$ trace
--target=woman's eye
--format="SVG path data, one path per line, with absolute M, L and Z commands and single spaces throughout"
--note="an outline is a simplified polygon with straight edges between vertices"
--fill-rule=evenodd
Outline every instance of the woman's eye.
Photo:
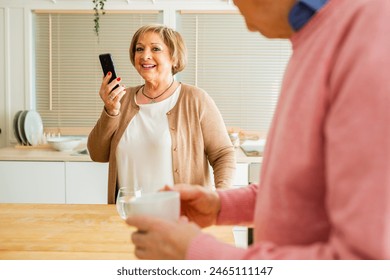
M 136 48 L 136 52 L 141 52 L 143 49 L 144 48 L 138 47 Z
M 161 51 L 161 49 L 157 47 L 153 48 L 153 51 Z

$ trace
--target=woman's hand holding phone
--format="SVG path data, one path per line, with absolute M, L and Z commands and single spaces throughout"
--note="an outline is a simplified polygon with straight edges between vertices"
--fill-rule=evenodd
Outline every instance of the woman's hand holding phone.
M 104 75 L 105 75 L 102 82 L 99 94 L 103 101 L 105 105 L 105 109 L 109 115 L 115 116 L 119 114 L 121 105 L 120 101 L 123 96 L 126 92 L 125 87 L 119 84 L 122 78 L 117 77 L 114 64 L 113 59 L 110 53 L 106 53 L 101 55 L 100 53 L 99 58 Z
M 114 116 L 119 114 L 121 105 L 120 101 L 125 94 L 126 93 L 126 89 L 124 85 L 120 85 L 121 78 L 119 77 L 109 82 L 111 78 L 112 73 L 108 72 L 106 76 L 103 79 L 100 89 L 99 94 L 105 105 L 106 110 L 109 115 Z

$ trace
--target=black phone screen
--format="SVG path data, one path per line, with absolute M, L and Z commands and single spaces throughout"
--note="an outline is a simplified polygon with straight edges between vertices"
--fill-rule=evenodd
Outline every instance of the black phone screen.
M 115 70 L 114 63 L 112 57 L 110 53 L 105 53 L 107 54 L 101 54 L 100 53 L 99 58 L 104 75 L 105 77 L 109 71 L 110 72 L 112 73 L 112 75 L 109 82 L 110 82 L 117 78 L 116 72 Z M 117 84 L 114 88 L 114 89 L 118 87 L 118 85 Z

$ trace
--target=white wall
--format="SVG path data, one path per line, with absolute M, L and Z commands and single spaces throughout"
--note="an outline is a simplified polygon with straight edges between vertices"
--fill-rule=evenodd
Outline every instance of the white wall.
M 34 109 L 33 98 L 34 93 L 32 45 L 33 45 L 32 30 L 32 10 L 87 10 L 92 11 L 93 5 L 92 0 L 0 0 L 0 127 L 1 131 L 0 136 L 0 147 L 17 144 L 14 137 L 12 124 L 15 113 L 20 110 Z M 236 10 L 231 0 L 107 0 L 106 10 L 164 10 L 164 23 L 172 27 L 176 26 L 176 10 Z M 93 22 L 91 22 L 91 29 L 93 26 Z

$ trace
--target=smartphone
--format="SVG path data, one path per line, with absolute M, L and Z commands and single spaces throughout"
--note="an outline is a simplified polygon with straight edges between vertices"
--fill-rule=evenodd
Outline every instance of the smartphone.
M 100 53 L 99 58 L 104 75 L 105 77 L 109 71 L 110 72 L 112 73 L 112 75 L 109 82 L 110 82 L 117 78 L 116 72 L 115 70 L 114 63 L 112 57 L 110 53 L 104 53 L 106 54 L 101 54 Z M 116 85 L 113 89 L 113 90 L 117 88 L 120 85 Z

